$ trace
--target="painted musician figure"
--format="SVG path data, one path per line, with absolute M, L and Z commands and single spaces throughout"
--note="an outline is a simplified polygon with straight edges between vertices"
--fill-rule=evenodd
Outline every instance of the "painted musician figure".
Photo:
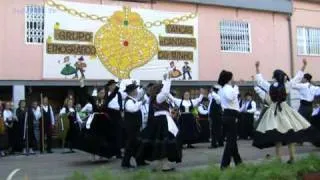
M 183 80 L 186 80 L 186 73 L 188 75 L 188 79 L 191 80 L 192 79 L 191 72 L 191 67 L 189 66 L 189 62 L 186 61 L 184 64 L 185 64 L 182 69 L 183 75 Z
M 80 72 L 81 76 L 80 80 L 81 79 L 85 79 L 85 73 L 84 75 L 85 69 L 87 66 L 85 62 L 84 64 L 84 59 L 82 55 L 75 64 L 74 64 L 76 68 L 76 70 L 75 74 L 74 79 L 78 79 L 78 72 Z
M 43 146 L 45 146 L 43 143 L 44 142 L 42 139 L 45 135 L 46 137 L 46 149 L 47 153 L 52 153 L 52 130 L 55 124 L 55 120 L 54 113 L 51 106 L 48 101 L 48 97 L 44 97 L 43 100 L 43 104 L 41 107 L 41 112 L 43 116 L 44 126 L 43 124 L 44 130 L 43 128 L 44 132 L 42 134 L 42 119 L 40 119 L 40 152 L 43 153 Z

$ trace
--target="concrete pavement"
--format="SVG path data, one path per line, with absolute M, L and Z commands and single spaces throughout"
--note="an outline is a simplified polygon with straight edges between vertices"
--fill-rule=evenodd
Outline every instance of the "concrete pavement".
M 12 180 L 25 180 L 28 176 L 27 180 L 60 180 L 71 175 L 75 170 L 90 175 L 93 171 L 93 170 L 104 166 L 112 172 L 123 172 L 120 166 L 120 160 L 112 159 L 108 161 L 92 162 L 89 154 L 79 151 L 72 154 L 61 154 L 62 150 L 56 148 L 53 154 L 39 154 L 31 156 L 25 156 L 21 155 L 15 156 L 8 156 L 0 159 L 0 179 L 6 179 L 10 172 L 16 169 L 21 169 L 13 176 Z M 184 149 L 183 154 L 183 162 L 178 165 L 178 171 L 182 171 L 197 168 L 201 168 L 206 167 L 211 164 L 215 164 L 219 163 L 223 152 L 223 148 L 213 149 L 208 149 L 209 143 L 204 143 L 202 144 L 197 144 L 195 149 Z M 239 146 L 239 150 L 244 162 L 252 161 L 264 158 L 266 154 L 274 155 L 274 148 L 271 148 L 260 150 L 251 146 L 251 141 L 238 141 Z M 302 154 L 314 152 L 320 152 L 320 149 L 310 144 L 306 143 L 302 146 L 297 146 L 297 153 Z M 283 154 L 287 156 L 288 152 L 287 147 L 283 147 Z

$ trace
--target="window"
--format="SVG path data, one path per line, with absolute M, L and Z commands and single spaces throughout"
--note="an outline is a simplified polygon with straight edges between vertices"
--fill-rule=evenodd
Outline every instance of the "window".
M 320 56 L 320 28 L 314 28 L 302 27 L 298 27 L 297 30 L 297 45 L 298 55 L 311 55 Z
M 38 5 L 27 5 L 25 8 L 25 42 L 28 44 L 39 44 L 43 43 L 44 39 L 44 6 Z
M 248 23 L 246 22 L 225 20 L 220 22 L 220 31 L 221 45 L 221 49 L 222 51 L 233 52 L 240 52 L 244 53 L 251 52 L 251 48 L 250 27 Z

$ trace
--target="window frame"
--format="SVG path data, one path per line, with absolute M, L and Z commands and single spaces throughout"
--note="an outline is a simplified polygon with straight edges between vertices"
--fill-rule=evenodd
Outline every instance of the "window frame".
M 249 54 L 253 52 L 252 45 L 251 24 L 249 22 L 241 20 L 221 20 L 219 23 L 220 44 L 220 52 L 227 53 L 236 53 L 245 54 Z M 250 50 L 248 51 L 242 51 L 226 50 L 222 50 L 222 43 L 221 34 L 222 36 L 221 29 L 221 24 L 223 21 L 236 22 L 242 23 L 246 23 L 248 26 L 249 43 L 249 46 Z
M 319 44 L 318 51 L 319 52 L 318 54 L 314 54 L 308 53 L 308 40 L 306 35 L 306 31 L 312 29 L 318 30 L 320 35 L 320 28 L 320 27 L 304 26 L 296 26 L 296 50 L 297 56 L 303 56 L 316 57 L 320 57 L 320 43 Z M 298 31 L 300 27 L 302 29 L 304 34 L 304 38 L 303 41 L 304 39 L 303 45 L 304 53 L 299 53 L 299 35 Z M 320 42 L 320 37 L 319 35 L 319 43 Z
M 43 29 L 43 42 L 28 42 L 27 39 L 27 22 L 28 18 L 27 17 L 28 7 L 32 6 L 36 6 L 44 8 L 43 9 L 43 25 L 44 27 L 45 11 L 45 6 L 40 4 L 28 4 L 24 6 L 24 29 L 25 27 L 24 32 L 24 41 L 25 45 L 34 45 L 43 46 L 44 41 L 45 43 L 44 30 L 45 30 L 43 27 L 42 31 Z

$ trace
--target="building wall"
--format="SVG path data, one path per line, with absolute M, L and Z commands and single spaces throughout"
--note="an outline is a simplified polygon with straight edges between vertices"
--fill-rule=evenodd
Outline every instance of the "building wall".
M 251 77 L 254 73 L 254 62 L 259 59 L 262 64 L 262 71 L 269 80 L 271 78 L 271 69 L 280 68 L 289 71 L 290 55 L 289 46 L 288 23 L 286 15 L 274 13 L 230 8 L 226 8 L 219 6 L 206 6 L 200 5 L 162 2 L 158 2 L 154 4 L 134 3 L 122 2 L 107 0 L 77 0 L 77 2 L 104 3 L 102 4 L 120 5 L 129 4 L 133 7 L 149 8 L 159 10 L 191 12 L 198 11 L 199 15 L 199 54 L 200 80 L 217 80 L 218 75 L 221 70 L 225 69 L 233 71 L 235 75 L 235 80 L 251 80 Z M 16 0 L 0 0 L 0 7 L 0 24 L 2 21 L 3 27 L 0 31 L 0 56 L 0 80 L 42 80 L 42 51 L 43 49 L 41 45 L 26 45 L 24 42 L 24 6 L 28 4 L 43 4 L 44 0 L 30 0 L 26 1 Z M 249 22 L 251 27 L 252 53 L 229 53 L 221 52 L 220 47 L 220 39 L 219 24 L 221 20 L 243 20 Z
M 320 1 L 317 3 L 308 2 L 300 1 L 294 1 L 294 5 L 293 3 L 294 8 L 292 18 L 292 28 L 293 32 L 292 37 L 293 41 L 294 61 L 294 68 L 296 71 L 301 67 L 302 61 L 303 58 L 307 58 L 309 64 L 307 68 L 307 72 L 311 73 L 313 76 L 313 80 L 318 81 L 320 81 L 320 75 L 319 71 L 320 63 L 320 56 L 299 56 L 297 53 L 297 32 L 296 34 L 297 27 L 302 26 L 312 27 L 316 28 L 320 28 L 320 19 L 319 21 L 320 13 Z

